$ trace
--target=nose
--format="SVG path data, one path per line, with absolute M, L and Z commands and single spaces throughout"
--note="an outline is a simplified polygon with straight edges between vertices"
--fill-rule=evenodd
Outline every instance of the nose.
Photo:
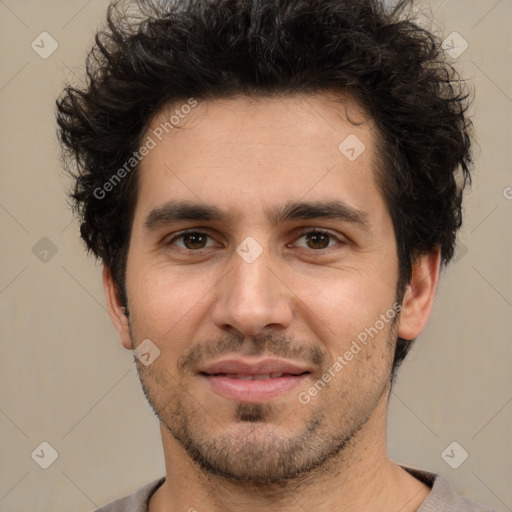
M 265 330 L 282 330 L 289 327 L 292 319 L 293 311 L 293 293 L 285 284 L 285 280 L 279 272 L 271 269 L 272 261 L 265 250 L 256 260 L 250 263 L 246 262 L 235 251 L 232 258 L 233 265 L 230 270 L 219 283 L 215 291 L 217 298 L 212 311 L 213 321 L 218 328 L 231 333 L 248 337 L 260 334 Z

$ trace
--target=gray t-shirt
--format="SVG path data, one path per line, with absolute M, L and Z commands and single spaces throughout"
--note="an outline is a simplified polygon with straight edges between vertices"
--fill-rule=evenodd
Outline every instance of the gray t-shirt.
M 433 489 L 432 490 L 416 512 L 499 512 L 490 507 L 479 503 L 469 498 L 457 495 L 455 491 L 448 481 L 441 476 L 426 472 L 403 467 L 407 471 Z M 149 500 L 152 495 L 165 481 L 165 477 L 164 477 L 145 485 L 129 496 L 111 502 L 96 510 L 95 512 L 147 512 Z

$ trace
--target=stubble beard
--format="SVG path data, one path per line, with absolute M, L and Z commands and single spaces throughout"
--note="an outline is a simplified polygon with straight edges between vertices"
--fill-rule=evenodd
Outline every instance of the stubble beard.
M 301 483 L 327 473 L 339 472 L 348 453 L 359 432 L 367 423 L 382 396 L 388 390 L 387 381 L 383 382 L 379 391 L 373 394 L 372 401 L 356 411 L 347 406 L 348 413 L 332 422 L 334 403 L 329 406 L 319 401 L 310 408 L 305 418 L 301 413 L 307 405 L 300 405 L 298 420 L 303 425 L 291 432 L 279 426 L 288 420 L 288 416 L 276 423 L 275 418 L 281 417 L 274 403 L 258 404 L 240 403 L 234 404 L 226 425 L 221 425 L 220 421 L 195 397 L 164 368 L 153 364 L 147 367 L 136 361 L 140 380 L 145 396 L 160 421 L 184 449 L 189 458 L 207 475 L 215 475 L 234 484 L 252 485 L 257 488 L 272 484 Z M 219 432 L 213 435 L 212 428 Z M 345 406 L 351 401 L 343 401 Z
M 218 410 L 213 410 L 190 392 L 186 378 L 179 381 L 157 358 L 150 366 L 145 366 L 134 356 L 139 378 L 145 396 L 161 423 L 180 445 L 191 460 L 208 476 L 216 476 L 227 483 L 270 490 L 269 484 L 281 485 L 311 483 L 324 474 L 337 474 L 349 468 L 357 442 L 358 434 L 368 422 L 383 397 L 390 390 L 392 363 L 397 337 L 399 315 L 396 315 L 379 342 L 385 344 L 386 354 L 376 355 L 387 359 L 387 364 L 376 373 L 371 369 L 370 353 L 359 356 L 362 360 L 350 363 L 360 366 L 352 375 L 356 383 L 338 376 L 329 386 L 336 385 L 336 379 L 342 379 L 335 393 L 327 389 L 319 392 L 325 398 L 317 397 L 308 404 L 302 404 L 283 417 L 276 403 L 253 404 L 247 403 L 232 403 L 224 426 L 218 416 Z M 294 340 L 282 340 L 278 337 L 263 337 L 251 350 L 251 355 L 259 355 L 266 350 L 284 357 L 296 352 L 317 365 L 324 362 L 320 347 L 298 347 Z M 225 344 L 219 343 L 215 348 L 225 353 L 236 346 L 227 339 Z M 370 376 L 373 371 L 374 383 L 362 394 L 358 389 Z M 178 363 L 178 376 L 185 375 Z M 296 429 L 293 417 L 297 418 L 298 427 Z M 132 324 L 129 319 L 133 347 Z

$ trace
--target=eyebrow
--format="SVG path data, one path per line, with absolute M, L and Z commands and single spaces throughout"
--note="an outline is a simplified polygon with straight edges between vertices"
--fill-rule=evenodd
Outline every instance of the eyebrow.
M 272 226 L 290 220 L 336 219 L 356 225 L 366 231 L 370 231 L 370 225 L 368 214 L 351 206 L 340 200 L 331 200 L 329 201 L 290 201 L 281 206 L 264 210 L 264 214 Z M 154 209 L 149 213 L 144 222 L 144 227 L 149 230 L 158 228 L 179 221 L 189 220 L 210 222 L 217 221 L 225 223 L 229 222 L 230 214 L 213 205 L 180 200 L 172 200 Z

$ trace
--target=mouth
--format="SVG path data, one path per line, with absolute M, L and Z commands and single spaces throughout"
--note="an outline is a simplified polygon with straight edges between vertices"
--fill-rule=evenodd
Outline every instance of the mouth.
M 277 372 L 265 374 L 256 374 L 256 375 L 240 373 L 224 373 L 210 374 L 201 372 L 202 375 L 217 377 L 226 377 L 232 379 L 248 381 L 251 380 L 266 380 L 280 378 L 296 377 L 300 375 L 309 374 L 309 372 L 307 371 L 302 373 L 298 374 L 285 373 Z
M 226 399 L 239 402 L 252 403 L 258 403 L 267 402 L 286 394 L 309 378 L 311 371 L 288 361 L 266 359 L 259 361 L 254 361 L 239 359 L 231 359 L 213 363 L 200 371 L 199 376 L 207 382 L 211 391 Z

